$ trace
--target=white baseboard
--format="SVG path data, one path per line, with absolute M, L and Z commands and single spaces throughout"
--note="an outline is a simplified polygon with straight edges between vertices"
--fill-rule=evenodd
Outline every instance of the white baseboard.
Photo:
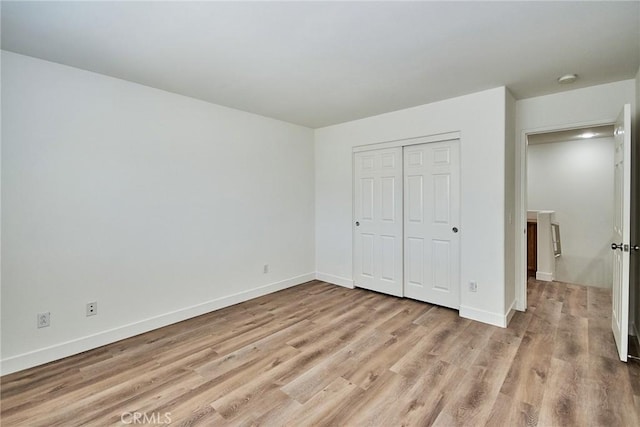
M 506 316 L 505 323 L 505 327 L 508 327 L 509 324 L 516 312 L 517 308 L 517 300 L 514 299 L 514 300 L 508 310 Z
M 461 317 L 501 327 L 506 329 L 511 316 L 514 315 L 510 313 L 513 311 L 513 306 L 508 313 L 504 314 L 495 313 L 477 309 L 466 306 L 461 305 L 459 309 L 459 313 L 460 317 Z
M 549 282 L 553 281 L 553 273 L 547 272 L 536 271 L 536 280 Z
M 299 276 L 269 284 L 231 295 L 219 298 L 147 319 L 62 343 L 3 359 L 0 363 L 0 373 L 4 375 L 26 369 L 60 359 L 156 329 L 255 298 L 304 283 L 316 279 L 316 273 L 309 273 Z
M 325 273 L 317 272 L 315 278 L 318 280 L 337 285 L 352 289 L 354 289 L 354 285 L 353 280 Z

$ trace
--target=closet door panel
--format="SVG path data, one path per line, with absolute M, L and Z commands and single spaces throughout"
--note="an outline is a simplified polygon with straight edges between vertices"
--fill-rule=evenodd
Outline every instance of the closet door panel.
M 402 170 L 402 148 L 396 148 L 354 153 L 354 223 L 353 227 L 354 243 L 353 261 L 354 265 L 354 282 L 355 286 L 393 295 L 403 296 L 403 239 L 402 234 L 403 224 L 402 187 L 403 183 Z
M 404 199 L 405 212 L 404 233 L 405 261 L 405 296 L 419 300 L 453 308 L 459 308 L 459 242 L 460 238 L 459 227 L 459 141 L 454 140 L 404 147 L 404 174 L 405 178 Z M 419 250 L 416 242 L 422 242 Z

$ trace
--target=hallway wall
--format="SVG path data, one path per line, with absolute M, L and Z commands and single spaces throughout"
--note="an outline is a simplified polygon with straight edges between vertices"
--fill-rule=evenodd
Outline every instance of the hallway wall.
M 613 138 L 586 139 L 540 144 L 530 144 L 528 148 L 528 210 L 552 210 L 556 212 L 556 219 L 560 226 L 562 250 L 562 255 L 556 259 L 556 280 L 563 282 L 610 288 L 612 279 L 612 262 L 610 246 L 612 235 L 613 213 L 613 168 L 614 146 Z

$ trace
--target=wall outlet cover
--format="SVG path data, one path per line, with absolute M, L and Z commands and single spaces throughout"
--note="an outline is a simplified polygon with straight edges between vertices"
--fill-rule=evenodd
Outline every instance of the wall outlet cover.
M 97 314 L 97 302 L 91 302 L 86 304 L 86 316 L 92 316 Z
M 37 316 L 37 327 L 40 328 L 49 327 L 50 325 L 50 312 L 47 312 L 43 313 L 38 313 Z

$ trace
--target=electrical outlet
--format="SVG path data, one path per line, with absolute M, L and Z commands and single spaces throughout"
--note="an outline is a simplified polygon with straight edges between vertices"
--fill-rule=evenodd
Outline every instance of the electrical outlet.
M 97 314 L 97 302 L 91 302 L 86 304 L 86 316 L 92 316 Z
M 472 292 L 477 292 L 477 282 L 475 281 L 470 281 L 469 284 L 469 291 Z
M 40 328 L 49 327 L 50 325 L 50 312 L 47 312 L 43 313 L 38 313 L 37 316 L 37 327 Z
M 265 274 L 269 272 L 269 264 L 264 264 L 263 269 L 263 273 L 265 273 Z

